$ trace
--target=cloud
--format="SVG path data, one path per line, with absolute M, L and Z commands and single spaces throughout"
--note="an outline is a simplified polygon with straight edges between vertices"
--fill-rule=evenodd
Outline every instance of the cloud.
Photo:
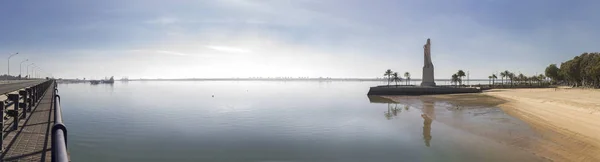
M 215 46 L 209 45 L 211 46 L 205 46 L 208 48 L 217 51 L 221 52 L 236 53 L 249 53 L 252 51 L 245 49 L 240 48 L 225 46 Z
M 502 70 L 520 71 L 530 74 L 542 71 L 547 64 L 558 63 L 580 53 L 597 49 L 594 43 L 600 41 L 599 32 L 592 27 L 599 25 L 597 7 L 591 2 L 575 2 L 551 1 L 541 5 L 537 2 L 499 1 L 492 2 L 461 0 L 444 2 L 438 1 L 399 1 L 323 0 L 229 0 L 207 1 L 133 1 L 126 3 L 114 0 L 110 6 L 96 9 L 119 8 L 115 11 L 98 13 L 89 8 L 109 3 L 102 1 L 90 3 L 85 9 L 62 5 L 49 7 L 50 11 L 75 9 L 87 11 L 80 14 L 65 14 L 53 15 L 58 21 L 48 21 L 37 15 L 62 12 L 49 12 L 45 10 L 30 10 L 30 14 L 7 18 L 8 25 L 0 26 L 0 31 L 6 31 L 0 39 L 0 49 L 5 52 L 44 53 L 36 59 L 52 59 L 64 65 L 73 65 L 77 61 L 59 61 L 86 57 L 85 61 L 112 58 L 120 58 L 91 63 L 78 64 L 68 75 L 86 74 L 89 68 L 99 73 L 110 71 L 112 62 L 122 62 L 123 67 L 132 62 L 142 68 L 127 71 L 128 75 L 139 74 L 134 70 L 145 69 L 139 75 L 151 76 L 161 72 L 172 77 L 178 77 L 172 71 L 183 69 L 199 71 L 183 73 L 200 77 L 216 77 L 239 72 L 245 75 L 281 75 L 282 71 L 290 75 L 358 77 L 378 77 L 383 69 L 412 72 L 415 79 L 420 77 L 422 64 L 422 46 L 429 37 L 433 42 L 432 55 L 438 78 L 446 78 L 459 69 L 470 70 L 472 78 L 486 78 L 491 72 Z M 88 50 L 103 49 L 96 52 L 89 52 L 65 55 L 67 50 Z M 72 30 L 71 26 L 85 26 L 84 30 Z M 49 2 L 35 2 L 46 4 L 37 6 L 45 6 L 54 4 Z M 114 73 L 125 72 L 112 69 Z M 220 69 L 214 72 L 206 69 Z M 98 71 L 97 67 L 107 67 Z M 0 11 L 9 13 L 10 9 Z M 39 51 L 22 51 L 26 49 Z
M 164 55 L 179 56 L 190 56 L 191 54 L 174 51 L 164 50 L 143 50 L 137 49 L 135 50 L 128 50 L 128 52 L 136 53 L 151 54 L 160 54 Z
M 189 54 L 178 52 L 172 51 L 158 50 L 159 51 L 155 51 L 158 53 L 170 55 L 183 56 L 188 56 Z
M 180 20 L 176 18 L 170 17 L 161 17 L 154 19 L 145 21 L 145 23 L 152 24 L 156 24 L 165 25 L 174 24 L 180 22 Z

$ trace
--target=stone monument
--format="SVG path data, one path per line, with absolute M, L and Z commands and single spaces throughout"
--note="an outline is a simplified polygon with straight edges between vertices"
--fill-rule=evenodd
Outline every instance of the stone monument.
M 423 46 L 424 50 L 424 60 L 423 73 L 421 86 L 436 86 L 436 84 L 434 80 L 434 67 L 431 60 L 431 51 L 430 53 L 431 47 L 431 43 L 429 37 L 427 40 L 427 43 Z

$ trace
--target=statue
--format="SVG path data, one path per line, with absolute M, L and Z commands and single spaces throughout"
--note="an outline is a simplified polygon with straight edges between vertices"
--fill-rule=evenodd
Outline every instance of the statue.
M 423 74 L 421 86 L 434 86 L 436 85 L 434 79 L 434 67 L 431 58 L 431 43 L 430 39 L 427 39 L 427 43 L 423 46 L 424 50 L 424 59 Z
M 424 67 L 433 67 L 433 65 L 431 61 L 431 52 L 430 54 L 431 44 L 430 39 L 427 39 L 427 43 L 423 46 L 424 50 Z

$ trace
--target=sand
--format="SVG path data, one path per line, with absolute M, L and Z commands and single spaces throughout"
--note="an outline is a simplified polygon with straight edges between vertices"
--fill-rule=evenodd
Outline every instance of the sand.
M 507 113 L 520 119 L 526 122 L 543 136 L 532 149 L 538 155 L 556 161 L 600 161 L 600 91 L 596 90 L 553 88 L 545 89 L 515 89 L 493 90 L 487 91 L 482 94 L 492 96 L 508 101 L 497 105 Z

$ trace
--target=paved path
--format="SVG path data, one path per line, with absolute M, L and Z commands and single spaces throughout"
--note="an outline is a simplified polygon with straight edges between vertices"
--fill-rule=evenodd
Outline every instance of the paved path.
M 1 155 L 2 161 L 51 161 L 51 138 L 50 132 L 53 121 L 52 104 L 53 89 L 54 85 L 51 85 L 44 95 L 39 103 L 33 109 L 31 113 L 28 113 L 27 119 L 21 120 L 19 122 L 19 129 L 12 131 L 4 132 L 4 138 L 2 146 L 4 149 Z M 15 83 L 15 85 L 10 85 L 11 88 L 16 88 L 23 85 L 33 85 L 36 83 L 30 82 L 24 83 Z M 5 85 L 0 85 L 0 93 L 9 88 L 3 87 Z M 12 125 L 6 125 L 7 127 Z

